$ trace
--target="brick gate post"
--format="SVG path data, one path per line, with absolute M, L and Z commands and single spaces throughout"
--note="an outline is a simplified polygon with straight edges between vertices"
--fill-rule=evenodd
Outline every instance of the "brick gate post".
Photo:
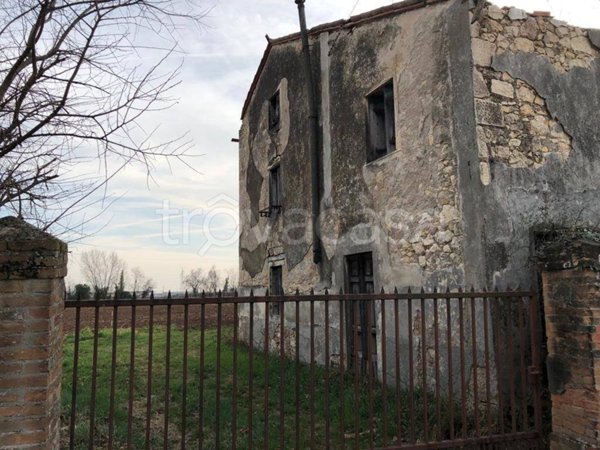
M 17 218 L 5 217 L 0 220 L 0 449 L 60 449 L 60 392 L 61 388 L 64 293 L 64 280 L 67 262 L 67 245 Z
M 544 303 L 548 349 L 547 369 L 552 405 L 552 423 L 551 450 L 583 450 L 600 448 L 600 244 L 589 240 L 579 240 L 566 245 L 555 246 L 545 256 L 545 270 L 542 275 L 543 281 Z

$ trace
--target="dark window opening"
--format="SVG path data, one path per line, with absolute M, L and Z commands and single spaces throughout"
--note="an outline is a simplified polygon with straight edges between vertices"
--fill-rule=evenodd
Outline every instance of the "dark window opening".
M 280 212 L 282 207 L 282 197 L 281 168 L 280 164 L 276 166 L 271 168 L 269 172 L 270 183 L 269 188 L 269 216 L 274 213 L 276 214 Z
M 280 121 L 280 94 L 278 90 L 269 100 L 269 131 L 275 131 L 279 129 Z
M 270 294 L 273 296 L 281 296 L 285 293 L 283 292 L 282 273 L 282 266 L 272 266 L 270 272 Z M 280 303 L 269 303 L 269 315 L 280 315 Z
M 375 91 L 367 97 L 368 105 L 368 135 L 369 143 L 368 162 L 375 160 L 396 150 L 395 125 L 395 119 L 394 96 L 393 81 L 390 81 Z

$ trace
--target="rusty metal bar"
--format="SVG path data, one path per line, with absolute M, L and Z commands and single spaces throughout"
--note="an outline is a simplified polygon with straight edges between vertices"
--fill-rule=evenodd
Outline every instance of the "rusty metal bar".
M 472 358 L 473 384 L 473 392 L 474 414 L 476 438 L 481 436 L 479 416 L 478 379 L 478 364 L 477 337 L 476 302 L 477 298 L 471 298 L 471 336 Z M 474 292 L 473 287 L 470 292 Z
M 300 450 L 300 302 L 296 300 L 295 305 L 295 449 Z
M 128 450 L 132 449 L 133 416 L 133 398 L 134 390 L 135 368 L 135 355 L 136 321 L 136 306 L 131 306 L 131 330 L 130 353 L 129 381 L 128 402 L 128 416 L 127 439 L 127 448 Z
M 484 327 L 484 346 L 486 377 L 486 415 L 488 431 L 487 432 L 488 435 L 492 434 L 493 430 L 491 411 L 491 385 L 490 362 L 489 333 L 489 297 L 484 297 L 483 301 L 484 313 L 483 311 L 484 317 L 483 323 Z
M 401 443 L 402 435 L 402 418 L 401 397 L 400 393 L 401 387 L 400 358 L 401 354 L 400 351 L 401 347 L 400 347 L 399 302 L 396 298 L 394 301 L 394 320 L 395 364 L 395 379 L 396 387 L 395 391 L 396 397 L 396 427 L 397 441 Z M 397 287 L 395 289 L 394 293 L 398 293 Z
M 314 330 L 315 326 L 314 311 L 314 301 L 310 300 L 310 376 L 309 374 L 310 381 L 309 385 L 310 407 L 310 448 L 315 448 L 315 385 L 314 387 L 315 379 L 315 339 Z M 311 288 L 311 294 L 314 294 L 312 290 Z
M 74 348 L 72 383 L 71 408 L 69 430 L 69 446 L 70 450 L 74 450 L 75 446 L 75 426 L 76 416 L 78 372 L 79 361 L 80 327 L 80 315 L 81 311 L 80 308 L 76 308 L 75 325 Z
M 248 408 L 248 448 L 253 448 L 253 381 L 254 375 L 253 370 L 254 348 L 254 303 L 250 303 L 249 324 L 249 370 L 248 381 L 249 385 Z M 252 298 L 252 291 L 251 296 Z
M 508 368 L 509 366 L 508 374 L 509 378 L 510 400 L 511 422 L 511 429 L 512 433 L 517 433 L 517 421 L 515 385 L 514 375 L 515 367 L 514 360 L 515 356 L 514 352 L 513 321 L 513 306 L 511 301 L 508 305 L 507 324 L 506 329 L 508 334 L 507 338 L 508 344 Z
M 354 444 L 355 450 L 358 450 L 360 445 L 359 439 L 360 435 L 360 418 L 358 413 L 359 409 L 359 377 L 360 363 L 358 351 L 358 334 L 359 314 L 358 310 L 359 306 L 357 301 L 352 303 L 353 311 L 353 343 L 354 365 L 354 417 L 355 421 L 354 425 L 355 431 L 355 440 Z
M 204 389 L 205 367 L 205 341 L 206 315 L 205 306 L 203 303 L 200 308 L 200 351 L 199 374 L 199 445 L 199 449 L 202 450 L 204 441 Z
M 189 305 L 184 305 L 183 348 L 183 363 L 182 374 L 183 378 L 182 389 L 181 431 L 182 438 L 181 441 L 181 449 L 185 450 L 186 446 L 187 398 L 187 387 L 188 365 L 188 338 L 189 316 Z
M 464 311 L 463 296 L 462 290 L 459 289 L 458 308 L 459 306 L 459 328 L 460 350 L 460 368 L 461 390 L 461 405 L 462 435 L 465 439 L 467 435 L 466 387 L 465 366 L 465 344 L 464 321 Z
M 171 349 L 171 331 L 172 309 L 172 305 L 167 305 L 166 344 L 165 374 L 164 412 L 164 427 L 163 446 L 164 450 L 168 450 L 169 446 L 169 431 L 170 389 L 170 363 L 171 357 L 170 353 Z
M 115 300 L 111 299 L 97 300 L 82 300 L 79 305 L 83 308 L 124 306 L 131 307 L 134 303 L 138 306 L 148 306 L 152 304 L 156 306 L 178 305 L 217 304 L 221 302 L 222 304 L 263 303 L 271 301 L 266 296 L 238 297 L 205 297 L 191 298 L 157 299 L 151 300 L 145 299 L 133 300 L 129 299 Z M 418 293 L 401 293 L 396 296 L 392 293 L 383 295 L 379 294 L 329 294 L 329 301 L 342 301 L 346 302 L 363 301 L 393 300 L 397 298 L 403 300 L 419 300 L 423 297 Z M 476 297 L 489 296 L 497 299 L 501 299 L 514 297 L 515 292 L 477 292 L 473 293 L 460 291 L 460 296 L 465 299 Z M 328 298 L 323 294 L 315 294 L 314 298 L 306 295 L 291 295 L 285 297 L 284 302 L 307 301 L 324 301 Z M 435 294 L 429 293 L 426 298 L 433 298 L 444 299 L 457 297 L 457 293 L 445 293 L 439 292 Z M 77 300 L 67 300 L 64 308 L 76 308 Z M 519 294 L 528 297 L 537 295 L 532 291 L 520 291 Z
M 114 438 L 114 420 L 115 398 L 115 382 L 116 376 L 117 354 L 117 345 L 118 313 L 118 306 L 113 306 L 113 322 L 112 341 L 111 364 L 110 389 L 109 411 L 108 440 L 108 449 L 112 450 Z
M 222 305 L 220 302 L 217 306 L 217 318 L 216 359 L 216 397 L 215 404 L 216 409 L 215 416 L 215 445 L 217 449 L 221 448 L 221 395 L 221 363 L 222 341 Z
M 325 400 L 325 448 L 330 449 L 330 353 L 329 330 L 330 321 L 329 318 L 329 301 L 324 301 L 325 317 L 324 331 L 325 339 Z M 326 289 L 326 294 L 328 293 Z
M 373 315 L 373 305 L 368 303 L 366 314 L 366 322 L 367 331 L 362 330 L 366 335 L 367 351 L 367 371 L 368 385 L 367 390 L 369 422 L 369 448 L 374 449 L 374 402 L 373 398 L 374 384 L 374 352 L 372 347 L 373 335 L 372 337 Z
M 92 362 L 91 400 L 90 398 L 90 413 L 89 436 L 88 448 L 91 450 L 94 448 L 95 422 L 96 404 L 97 368 L 99 324 L 99 307 L 96 305 L 94 313 L 93 351 Z
M 535 292 L 533 295 L 524 295 L 529 297 L 530 313 L 530 323 L 532 362 L 530 370 L 531 382 L 533 386 L 534 419 L 535 429 L 538 437 L 542 437 L 542 416 L 541 393 L 541 386 L 540 379 L 541 371 L 540 348 L 540 335 L 538 329 L 539 320 L 538 311 L 538 298 Z
M 492 320 L 493 340 L 493 344 L 495 357 L 496 377 L 497 384 L 496 386 L 498 398 L 498 415 L 499 413 L 498 421 L 499 431 L 501 434 L 505 432 L 504 415 L 504 406 L 503 397 L 504 393 L 502 387 L 503 386 L 502 379 L 502 372 L 500 367 L 504 365 L 503 354 L 503 345 L 501 344 L 500 327 L 497 320 Z
M 410 432 L 410 442 L 415 443 L 416 441 L 415 426 L 415 403 L 414 380 L 414 371 L 413 328 L 413 316 L 412 299 L 408 298 L 408 303 L 408 343 L 409 375 L 409 410 Z M 409 292 L 410 294 L 410 287 Z
M 447 298 L 446 302 L 447 342 L 448 366 L 448 394 L 449 416 L 449 434 L 450 440 L 453 440 L 455 436 L 454 423 L 454 399 L 453 392 L 454 394 L 453 367 L 453 353 L 452 330 L 452 308 L 451 299 Z
M 232 450 L 237 450 L 237 433 L 238 435 L 237 422 L 238 407 L 237 400 L 237 382 L 238 360 L 237 350 L 239 337 L 239 315 L 238 304 L 234 304 L 233 340 L 232 373 L 232 422 L 231 426 L 232 440 Z
M 145 446 L 146 450 L 150 450 L 150 445 L 151 431 L 150 424 L 152 409 L 152 380 L 153 346 L 153 334 L 154 312 L 154 306 L 150 304 L 149 308 L 148 353 L 147 378 L 146 409 L 146 433 Z
M 441 440 L 441 427 L 442 423 L 441 414 L 441 404 L 440 381 L 440 359 L 439 336 L 439 322 L 438 299 L 433 299 L 434 319 L 434 343 L 435 359 L 434 363 L 435 379 L 435 389 L 436 409 L 437 431 L 437 438 Z
M 523 303 L 521 298 L 519 298 L 517 303 L 518 313 L 518 323 L 520 334 L 519 350 L 520 356 L 520 365 L 519 370 L 520 374 L 521 394 L 522 431 L 527 431 L 528 427 L 527 400 L 527 390 L 526 369 L 527 371 L 526 363 L 525 348 L 524 348 L 526 341 L 526 334 L 524 322 Z
M 345 353 L 344 349 L 345 345 L 345 338 L 344 327 L 345 317 L 344 310 L 345 304 L 341 301 L 338 303 L 339 307 L 339 324 L 340 334 L 339 338 L 340 352 L 339 372 L 340 382 L 340 445 L 342 449 L 345 449 L 345 424 L 344 426 L 345 418 L 345 385 L 344 381 L 345 373 Z
M 265 302 L 264 309 L 265 314 L 264 323 L 264 348 L 263 346 L 264 354 L 263 370 L 264 376 L 264 397 L 263 414 L 264 420 L 263 441 L 265 450 L 269 450 L 269 349 L 269 332 L 270 310 L 269 312 L 270 304 Z
M 383 420 L 383 445 L 388 446 L 388 415 L 387 392 L 388 385 L 387 380 L 387 372 L 386 335 L 386 306 L 384 301 L 380 301 L 381 315 L 381 347 L 382 375 L 383 393 L 382 398 Z
M 283 449 L 285 445 L 285 391 L 284 378 L 285 376 L 284 371 L 286 359 L 285 356 L 285 306 L 284 302 L 279 302 L 280 318 L 280 343 L 279 374 L 279 389 L 280 387 L 279 396 L 279 423 L 280 449 Z
M 476 438 L 466 438 L 441 441 L 434 444 L 430 443 L 426 443 L 411 445 L 404 445 L 388 447 L 384 450 L 424 450 L 433 448 L 438 449 L 476 448 L 489 448 L 495 444 L 503 444 L 510 443 L 512 444 L 527 443 L 529 449 L 530 447 L 528 441 L 535 442 L 539 435 L 535 432 L 520 433 L 488 436 Z M 491 447 L 492 448 L 510 448 L 507 446 Z
M 426 332 L 427 334 L 426 325 L 426 300 L 424 297 L 425 293 L 423 287 L 420 292 L 423 296 L 421 299 L 421 346 L 422 368 L 422 394 L 423 408 L 424 430 L 424 441 L 429 442 L 429 428 L 428 405 L 427 370 L 427 345 Z

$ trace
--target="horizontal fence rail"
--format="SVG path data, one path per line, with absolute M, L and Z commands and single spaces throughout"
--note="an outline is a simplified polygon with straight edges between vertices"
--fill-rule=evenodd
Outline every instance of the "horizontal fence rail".
M 538 308 L 536 294 L 526 291 L 484 292 L 409 292 L 404 293 L 281 295 L 127 299 L 66 300 L 66 329 L 63 389 L 63 447 L 73 449 L 113 448 L 144 449 L 224 449 L 304 449 L 539 448 L 541 421 L 539 370 Z

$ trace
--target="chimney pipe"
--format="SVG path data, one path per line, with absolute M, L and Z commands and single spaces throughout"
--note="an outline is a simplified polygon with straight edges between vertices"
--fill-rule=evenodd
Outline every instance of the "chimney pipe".
M 318 264 L 322 261 L 321 244 L 319 237 L 318 223 L 320 211 L 320 182 L 319 175 L 320 169 L 318 125 L 318 107 L 311 63 L 308 33 L 306 23 L 305 10 L 304 6 L 305 0 L 294 0 L 298 6 L 299 18 L 300 23 L 305 76 L 307 85 L 309 110 L 309 152 L 311 156 L 311 168 L 312 220 L 312 229 L 313 263 Z

